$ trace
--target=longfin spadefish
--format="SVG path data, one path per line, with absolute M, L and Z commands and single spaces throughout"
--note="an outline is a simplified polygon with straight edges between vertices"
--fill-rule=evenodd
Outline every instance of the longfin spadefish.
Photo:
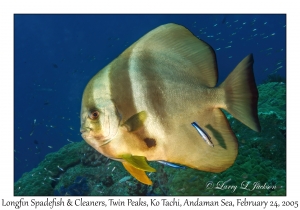
M 122 124 L 122 126 L 125 126 L 128 131 L 131 132 L 137 130 L 144 125 L 144 123 L 147 117 L 146 111 L 142 111 L 130 117 L 127 121 Z

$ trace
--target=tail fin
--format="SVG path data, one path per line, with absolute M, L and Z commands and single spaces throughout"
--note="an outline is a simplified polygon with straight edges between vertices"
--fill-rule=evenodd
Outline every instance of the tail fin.
M 258 118 L 257 109 L 258 96 L 258 92 L 255 81 L 253 70 L 253 64 L 254 62 L 252 54 L 250 54 L 243 59 L 234 69 L 219 87 L 225 89 L 226 106 L 226 110 L 235 118 L 255 131 L 260 131 L 260 126 Z

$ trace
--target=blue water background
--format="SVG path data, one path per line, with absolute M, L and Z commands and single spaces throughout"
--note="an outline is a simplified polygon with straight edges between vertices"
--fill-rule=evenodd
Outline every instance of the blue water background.
M 286 15 L 280 15 L 144 15 L 23 15 L 19 14 L 14 16 L 14 180 L 16 181 L 26 172 L 37 166 L 39 162 L 43 160 L 46 154 L 57 151 L 71 141 L 77 142 L 82 140 L 79 130 L 80 124 L 80 117 L 81 97 L 86 84 L 96 73 L 120 54 L 125 49 L 142 36 L 159 25 L 172 22 L 183 25 L 193 32 L 196 36 L 205 41 L 215 49 L 219 71 L 219 83 L 223 81 L 226 77 L 241 60 L 252 52 L 254 56 L 254 71 L 257 84 L 261 84 L 271 74 L 276 73 L 284 77 L 286 76 Z

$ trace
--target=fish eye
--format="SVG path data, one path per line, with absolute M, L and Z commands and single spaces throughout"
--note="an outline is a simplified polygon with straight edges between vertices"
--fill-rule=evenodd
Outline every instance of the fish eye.
M 89 116 L 90 119 L 94 120 L 98 118 L 100 114 L 99 111 L 94 111 L 90 113 Z

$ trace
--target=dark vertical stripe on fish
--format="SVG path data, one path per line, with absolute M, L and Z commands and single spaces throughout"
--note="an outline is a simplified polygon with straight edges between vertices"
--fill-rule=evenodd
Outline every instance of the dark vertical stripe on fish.
M 86 88 L 85 89 L 84 97 L 83 100 L 85 101 L 87 110 L 84 111 L 87 111 L 87 115 L 85 117 L 87 118 L 90 113 L 97 110 L 101 112 L 103 110 L 100 110 L 96 107 L 98 107 L 95 101 L 94 91 L 93 90 L 97 81 L 94 77 L 92 80 L 90 80 Z M 100 118 L 96 120 L 100 121 L 99 122 L 99 123 L 94 125 L 94 130 L 101 131 L 101 125 Z M 89 127 L 89 124 L 81 125 L 84 127 L 82 128 Z M 102 112 L 101 114 L 103 114 Z M 87 124 L 87 121 L 86 122 Z
M 157 68 L 158 67 L 156 62 L 157 60 L 156 55 L 152 55 L 150 51 L 145 50 L 145 51 L 135 53 L 133 50 L 134 63 L 136 64 L 136 68 L 141 69 L 141 70 L 137 72 L 137 76 L 139 79 L 139 81 L 143 83 L 143 89 L 144 99 L 142 99 L 146 105 L 148 112 L 149 112 L 156 116 L 162 126 L 166 125 L 163 121 L 166 117 L 166 109 L 165 105 L 166 105 L 164 93 L 163 91 L 167 89 L 166 88 L 163 80 L 160 73 L 161 69 Z
M 129 73 L 129 64 L 128 62 L 131 55 L 132 50 L 126 50 L 125 52 L 121 54 L 118 58 L 113 61 L 109 67 L 109 76 L 110 86 L 109 86 L 111 94 L 111 98 L 121 115 L 123 123 L 129 118 L 133 115 L 137 113 L 134 103 L 134 100 L 132 92 L 133 92 Z

